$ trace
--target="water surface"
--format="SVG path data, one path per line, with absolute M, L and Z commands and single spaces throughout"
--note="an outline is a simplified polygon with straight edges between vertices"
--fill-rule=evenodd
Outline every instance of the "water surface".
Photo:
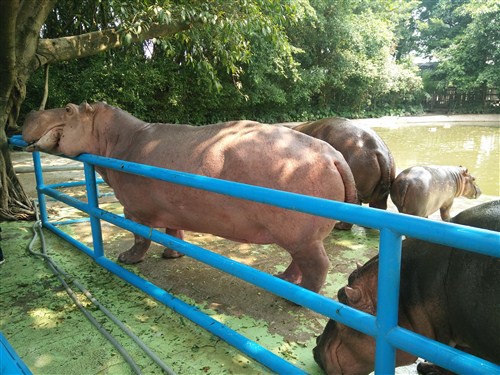
M 500 196 L 500 151 L 499 147 L 500 127 L 496 126 L 459 125 L 445 126 L 430 124 L 425 125 L 391 128 L 373 128 L 387 144 L 394 156 L 398 173 L 406 168 L 417 165 L 461 165 L 467 167 L 472 175 L 476 177 L 476 181 L 484 195 Z

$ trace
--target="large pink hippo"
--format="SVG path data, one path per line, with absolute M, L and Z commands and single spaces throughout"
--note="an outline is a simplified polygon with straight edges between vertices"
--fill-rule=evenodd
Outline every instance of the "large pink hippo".
M 414 239 L 405 239 L 402 246 L 401 280 L 399 299 L 399 326 L 498 364 L 500 363 L 500 258 L 493 257 Z M 370 336 L 363 334 L 331 319 L 317 340 L 317 345 L 313 350 L 315 360 L 327 374 L 352 375 L 368 374 L 374 370 L 375 357 L 375 340 Z M 374 315 L 377 309 L 378 255 L 349 275 L 348 285 L 338 291 L 338 300 L 347 305 Z M 453 218 L 451 222 L 500 232 L 500 199 L 465 210 Z M 396 365 L 400 366 L 413 363 L 417 358 L 413 355 L 397 350 Z M 419 372 L 438 374 L 437 369 L 427 364 L 420 364 L 418 368 Z
M 404 170 L 398 175 L 392 185 L 390 195 L 399 212 L 416 216 L 427 217 L 439 209 L 442 220 L 450 220 L 450 211 L 455 197 L 463 196 L 470 199 L 474 199 L 480 196 L 481 192 L 475 182 L 475 178 L 464 167 L 446 166 L 415 166 Z
M 249 121 L 236 121 L 198 127 L 186 125 L 147 123 L 118 108 L 103 103 L 69 104 L 64 108 L 34 112 L 27 116 L 23 129 L 23 139 L 30 144 L 29 149 L 75 156 L 81 153 L 88 153 L 228 180 L 339 201 L 356 202 L 356 191 L 352 174 L 342 155 L 326 143 L 286 128 L 267 125 Z M 167 233 L 182 239 L 184 230 L 209 233 L 237 241 L 261 244 L 277 243 L 291 254 L 292 262 L 280 277 L 314 291 L 319 291 L 325 280 L 329 265 L 329 261 L 323 246 L 323 240 L 330 232 L 336 221 L 293 211 L 111 170 L 96 168 L 102 177 L 112 188 L 124 208 L 125 217 L 152 227 L 165 228 Z M 134 263 L 142 261 L 150 244 L 149 240 L 136 235 L 133 247 L 119 255 L 119 260 L 126 263 Z M 166 249 L 163 257 L 176 257 L 178 253 Z
M 371 207 L 387 210 L 387 201 L 392 183 L 395 177 L 396 169 L 394 160 L 390 151 L 387 146 L 374 130 L 367 127 L 362 127 L 347 119 L 341 118 L 328 118 L 304 123 L 293 127 L 294 130 L 325 141 L 341 152 L 351 169 L 353 174 L 360 203 L 367 203 Z M 349 229 L 353 226 L 345 223 L 339 223 L 336 227 L 340 229 Z

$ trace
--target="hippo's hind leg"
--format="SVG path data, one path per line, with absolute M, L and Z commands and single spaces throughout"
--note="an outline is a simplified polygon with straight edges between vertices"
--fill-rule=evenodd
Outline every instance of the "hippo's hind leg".
M 303 246 L 290 252 L 292 257 L 292 262 L 285 272 L 279 276 L 284 279 L 293 283 L 297 283 L 301 286 L 315 292 L 319 292 L 325 281 L 330 263 L 322 242 L 323 241 L 318 240 Z
M 440 208 L 440 215 L 443 221 L 449 221 L 451 217 L 450 211 L 453 204 L 453 199 L 450 201 L 448 201 L 443 204 Z
M 388 195 L 385 196 L 385 197 L 375 201 L 373 201 L 369 203 L 369 207 L 374 208 L 385 210 L 387 210 L 388 205 L 387 200 L 388 202 Z
M 149 248 L 151 241 L 141 236 L 134 234 L 134 245 L 128 250 L 118 255 L 118 260 L 126 264 L 132 264 L 140 262 L 144 259 L 146 253 Z
M 165 248 L 162 254 L 162 257 L 166 259 L 177 258 L 184 256 L 184 254 L 169 248 Z M 184 231 L 182 230 L 178 230 L 167 228 L 165 228 L 165 233 L 174 237 L 178 238 L 182 240 L 184 239 Z
M 300 284 L 300 283 L 302 279 L 302 274 L 297 264 L 293 259 L 292 261 L 285 271 L 279 274 L 274 275 L 293 284 Z

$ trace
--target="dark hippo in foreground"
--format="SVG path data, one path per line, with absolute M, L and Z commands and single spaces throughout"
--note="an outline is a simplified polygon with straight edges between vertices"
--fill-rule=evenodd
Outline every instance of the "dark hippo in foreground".
M 413 239 L 407 239 L 403 241 L 402 254 L 401 283 L 399 302 L 399 325 L 435 340 L 457 348 L 500 365 L 500 259 L 488 256 Z M 316 361 L 327 374 L 367 374 L 374 370 L 375 343 L 373 338 L 330 319 L 323 333 L 317 340 L 317 347 L 313 350 Z M 347 286 L 339 290 L 338 297 L 340 302 L 374 315 L 377 307 L 378 255 L 351 274 Z M 464 211 L 452 219 L 453 223 L 500 231 L 500 200 L 480 205 Z M 409 364 L 415 361 L 416 357 L 398 350 L 396 360 L 398 366 Z
M 199 127 L 184 125 L 146 123 L 119 109 L 103 103 L 69 105 L 64 108 L 33 112 L 26 119 L 23 129 L 23 139 L 31 144 L 28 149 L 75 156 L 81 153 L 88 153 L 197 174 L 339 201 L 356 202 L 356 192 L 352 174 L 342 155 L 327 144 L 289 129 L 247 121 L 229 122 Z M 212 234 L 238 241 L 261 244 L 276 243 L 291 253 L 292 262 L 280 277 L 314 291 L 319 291 L 325 281 L 329 263 L 322 241 L 330 232 L 336 221 L 227 196 L 111 170 L 96 168 L 103 178 L 113 189 L 124 209 L 125 217 L 151 227 L 165 228 L 167 233 L 182 238 L 184 229 Z M 119 255 L 119 259 L 127 264 L 143 261 L 151 241 L 136 235 L 133 247 Z M 180 256 L 176 252 L 166 249 L 164 257 Z
M 475 178 L 464 167 L 446 166 L 415 166 L 405 170 L 398 175 L 392 185 L 390 195 L 393 202 L 401 213 L 424 217 L 427 217 L 439 209 L 443 220 L 450 220 L 450 212 L 454 199 L 461 196 L 472 199 L 479 198 L 481 191 L 475 182 Z
M 327 118 L 321 120 L 303 123 L 292 128 L 297 131 L 325 141 L 341 152 L 351 169 L 353 174 L 360 203 L 365 203 L 374 208 L 387 209 L 387 201 L 392 183 L 395 178 L 396 169 L 394 160 L 390 151 L 387 146 L 374 130 L 360 126 L 347 119 L 339 118 Z M 340 229 L 350 229 L 351 225 L 344 224 L 340 225 Z

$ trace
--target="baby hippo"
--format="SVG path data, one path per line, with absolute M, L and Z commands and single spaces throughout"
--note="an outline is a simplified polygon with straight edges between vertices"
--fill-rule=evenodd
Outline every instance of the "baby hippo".
M 390 193 L 391 199 L 396 206 L 399 212 L 416 216 L 427 217 L 439 209 L 442 219 L 446 221 L 450 219 L 450 211 L 455 197 L 463 196 L 467 198 L 474 199 L 480 197 L 481 191 L 475 182 L 475 178 L 469 173 L 467 169 L 461 166 L 457 167 L 453 166 L 415 166 L 405 170 L 398 175 L 392 185 Z

